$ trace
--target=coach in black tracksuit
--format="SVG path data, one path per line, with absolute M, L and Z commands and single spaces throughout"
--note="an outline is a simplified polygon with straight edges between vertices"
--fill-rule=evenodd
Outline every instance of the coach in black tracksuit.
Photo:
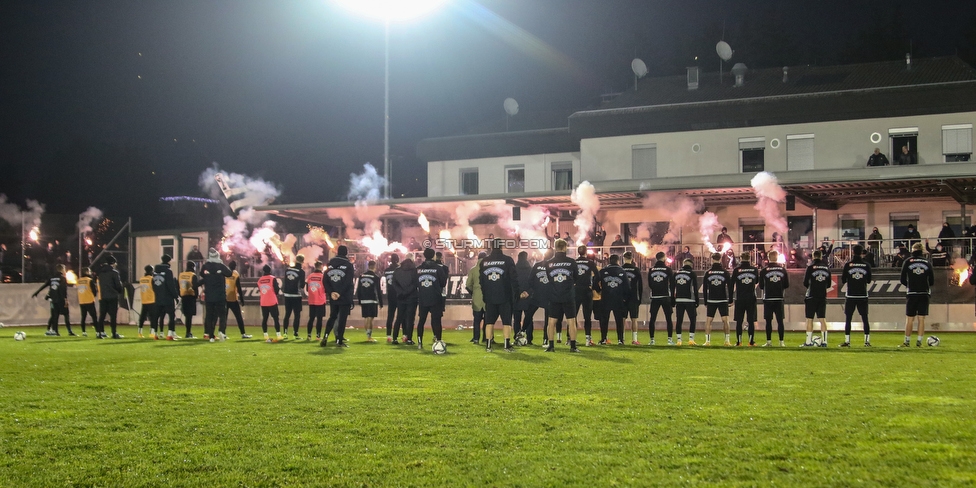
M 172 258 L 168 254 L 164 254 L 161 258 L 161 263 L 156 265 L 154 269 L 153 284 L 153 289 L 155 296 L 155 301 L 157 308 L 157 333 L 161 333 L 163 329 L 165 320 L 169 316 L 168 331 L 167 337 L 175 337 L 175 318 L 176 302 L 179 298 L 179 289 L 169 263 Z
M 868 320 L 868 285 L 872 282 L 871 268 L 863 259 L 864 248 L 856 244 L 852 249 L 852 259 L 844 266 L 841 276 L 841 285 L 846 285 L 845 320 L 845 342 L 839 347 L 850 347 L 851 324 L 855 310 L 859 313 L 862 320 L 866 347 L 870 346 L 870 328 Z
M 659 309 L 663 311 L 666 323 L 669 345 L 673 344 L 673 330 L 671 297 L 675 285 L 673 271 L 665 262 L 666 253 L 658 252 L 655 257 L 657 262 L 648 270 L 647 280 L 650 294 L 650 316 L 649 329 L 651 346 L 655 343 L 654 339 L 657 314 Z
M 675 285 L 672 296 L 676 310 L 676 322 L 677 344 L 681 345 L 682 333 L 682 323 L 686 313 L 689 321 L 689 345 L 696 345 L 695 336 L 697 321 L 697 308 L 699 304 L 699 297 L 697 276 L 693 269 L 693 261 L 686 258 L 681 269 L 674 274 Z
M 749 346 L 754 346 L 755 323 L 757 319 L 757 300 L 755 291 L 760 278 L 759 269 L 751 263 L 751 256 L 747 251 L 740 254 L 740 262 L 732 274 L 732 293 L 735 298 L 736 347 L 743 345 L 741 336 L 743 331 L 742 323 L 744 319 L 748 321 L 748 332 Z
M 583 313 L 584 331 L 585 333 L 587 346 L 592 346 L 592 325 L 591 318 L 593 310 L 593 297 L 592 292 L 594 287 L 593 283 L 595 279 L 597 271 L 597 267 L 594 261 L 587 256 L 587 246 L 578 246 L 578 255 L 575 261 L 576 265 L 577 276 L 575 284 L 575 295 L 576 315 L 582 307 Z
M 447 268 L 433 260 L 435 253 L 433 249 L 427 248 L 424 252 L 425 261 L 417 267 L 419 318 L 417 327 L 418 349 L 423 349 L 424 330 L 428 314 L 431 316 L 431 326 L 435 343 L 442 338 L 442 318 L 445 306 L 445 302 L 442 291 L 447 284 L 448 276 Z
M 485 303 L 485 332 L 488 343 L 486 349 L 489 353 L 492 349 L 494 323 L 500 319 L 502 323 L 505 342 L 505 350 L 511 353 L 514 349 L 511 342 L 513 310 L 515 298 L 522 295 L 519 285 L 514 261 L 510 256 L 504 255 L 500 246 L 500 241 L 495 241 L 492 249 L 488 256 L 482 260 L 481 273 L 479 279 Z
M 765 268 L 761 270 L 759 286 L 763 293 L 764 317 L 766 325 L 766 347 L 771 346 L 772 328 L 772 322 L 775 317 L 777 321 L 777 327 L 780 344 L 783 347 L 784 335 L 784 298 L 785 290 L 789 288 L 789 275 L 786 268 L 778 262 L 779 254 L 776 250 L 769 252 L 768 257 L 769 262 Z
M 547 311 L 549 303 L 549 281 L 546 266 L 547 261 L 543 259 L 536 262 L 531 268 L 528 291 L 529 295 L 527 306 L 529 306 L 524 313 L 521 329 L 525 334 L 527 345 L 533 345 L 534 327 L 534 315 L 541 308 L 543 312 L 543 330 L 544 338 L 548 338 L 546 324 L 548 317 Z M 522 277 L 520 273 L 519 277 L 520 281 Z
M 347 257 L 348 251 L 347 246 L 338 246 L 337 255 L 329 261 L 324 281 L 324 287 L 329 296 L 330 314 L 326 326 L 326 331 L 320 344 L 325 347 L 328 343 L 328 337 L 331 331 L 335 330 L 336 346 L 341 347 L 348 347 L 344 340 L 344 335 L 347 318 L 354 303 L 353 297 L 354 285 L 354 267 Z
M 403 320 L 397 315 L 397 297 L 392 285 L 394 272 L 399 268 L 400 259 L 399 255 L 394 253 L 390 255 L 390 264 L 384 271 L 383 275 L 385 283 L 387 303 L 388 310 L 386 324 L 386 333 L 388 342 L 397 342 L 397 338 Z M 396 323 L 396 328 L 394 331 L 394 323 Z
M 223 336 L 226 331 L 227 318 L 226 279 L 232 275 L 232 271 L 221 262 L 219 254 L 215 249 L 209 248 L 207 261 L 202 267 L 200 272 L 203 282 L 205 298 L 205 338 L 209 337 L 211 341 L 215 341 L 216 327 L 219 321 L 219 331 Z
M 608 345 L 608 330 L 610 315 L 612 314 L 615 321 L 618 344 L 623 344 L 624 324 L 627 313 L 627 302 L 633 297 L 633 289 L 628 274 L 619 264 L 619 257 L 615 254 L 610 256 L 608 265 L 599 271 L 594 287 L 601 295 L 601 306 L 603 310 L 600 319 L 601 345 Z
M 97 270 L 99 286 L 99 313 L 98 328 L 99 338 L 103 338 L 107 337 L 104 331 L 104 322 L 106 317 L 110 318 L 110 323 L 113 339 L 120 339 L 124 337 L 117 333 L 117 329 L 116 316 L 119 304 L 119 298 L 124 291 L 119 274 L 116 269 L 116 259 L 110 255 L 103 264 Z
M 303 268 L 304 258 L 303 254 L 296 257 L 296 263 L 286 269 L 283 282 L 282 291 L 284 298 L 285 309 L 284 322 L 284 330 L 286 337 L 290 317 L 294 312 L 293 333 L 297 340 L 299 336 L 298 331 L 299 330 L 302 308 L 302 290 L 304 290 L 306 285 L 306 274 Z
M 527 313 L 532 306 L 533 299 L 531 291 L 533 279 L 532 265 L 528 260 L 528 254 L 525 250 L 518 254 L 518 258 L 516 262 L 516 271 L 519 289 L 528 293 L 524 298 L 520 295 L 516 299 L 513 312 L 513 333 L 516 338 L 522 330 L 522 326 L 524 319 L 524 314 Z
M 555 344 L 554 339 L 557 320 L 566 317 L 569 326 L 570 352 L 579 353 L 576 343 L 576 328 L 575 281 L 577 277 L 576 262 L 567 256 L 567 242 L 558 238 L 555 244 L 555 254 L 546 264 L 547 273 L 550 284 L 548 319 L 548 337 L 549 341 L 546 352 L 555 352 Z
M 405 339 L 404 344 L 413 345 L 412 337 L 415 317 L 418 305 L 418 273 L 413 253 L 408 253 L 403 262 L 393 274 L 393 289 L 396 296 L 397 310 L 397 324 L 402 324 Z

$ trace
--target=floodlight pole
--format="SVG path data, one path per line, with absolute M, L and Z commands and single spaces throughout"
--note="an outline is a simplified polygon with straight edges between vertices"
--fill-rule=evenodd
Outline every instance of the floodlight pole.
M 385 28 L 385 67 L 384 90 L 384 175 L 387 180 L 387 184 L 385 190 L 385 196 L 389 199 L 392 193 L 391 161 L 389 155 L 389 80 L 389 43 L 390 21 L 387 19 L 384 24 Z
M 22 257 L 21 262 L 21 267 L 22 271 L 21 278 L 21 283 L 26 283 L 26 269 L 25 265 L 26 245 L 26 241 L 25 218 L 22 212 L 22 219 L 21 246 L 22 244 L 21 253 Z

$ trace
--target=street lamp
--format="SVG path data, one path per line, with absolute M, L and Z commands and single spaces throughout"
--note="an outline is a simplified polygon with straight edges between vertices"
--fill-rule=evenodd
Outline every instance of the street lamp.
M 392 186 L 391 163 L 389 156 L 389 31 L 391 22 L 403 22 L 418 18 L 431 12 L 444 4 L 449 0 L 334 0 L 340 5 L 346 9 L 364 16 L 384 21 L 385 47 L 384 107 L 384 175 L 387 180 L 385 192 L 385 197 L 390 199 Z

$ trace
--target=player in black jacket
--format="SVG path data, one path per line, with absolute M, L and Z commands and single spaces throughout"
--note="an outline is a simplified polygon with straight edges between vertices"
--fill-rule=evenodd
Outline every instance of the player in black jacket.
M 329 296 L 330 314 L 326 326 L 326 330 L 320 345 L 324 347 L 328 344 L 329 334 L 334 330 L 337 347 L 348 347 L 344 339 L 345 326 L 350 310 L 354 304 L 354 267 L 347 257 L 348 251 L 347 246 L 337 246 L 337 256 L 330 259 L 324 282 L 324 287 Z
M 518 345 L 518 338 L 527 336 L 522 330 L 522 325 L 524 322 L 524 316 L 533 306 L 533 299 L 531 291 L 534 278 L 532 271 L 532 265 L 528 259 L 528 253 L 525 251 L 520 251 L 516 263 L 516 269 L 519 289 L 527 293 L 522 293 L 517 298 L 514 305 L 513 318 L 513 333 Z M 525 298 L 521 298 L 524 294 Z
M 175 316 L 176 304 L 179 299 L 180 294 L 177 283 L 170 266 L 171 256 L 165 253 L 161 258 L 161 263 L 156 265 L 154 269 L 153 284 L 153 289 L 155 296 L 155 301 L 157 308 L 157 331 L 162 332 L 167 315 L 169 317 L 168 330 L 166 340 L 176 340 L 175 325 Z
M 380 277 L 375 273 L 376 267 L 376 261 L 370 260 L 367 264 L 367 270 L 359 277 L 356 288 L 356 298 L 359 300 L 361 312 L 365 322 L 365 326 L 367 337 L 367 342 L 372 343 L 376 342 L 372 335 L 374 318 L 378 316 L 378 308 L 383 308 L 382 294 L 380 288 Z
M 447 268 L 433 260 L 435 253 L 433 249 L 427 248 L 423 252 L 425 260 L 417 269 L 419 314 L 419 321 L 417 327 L 418 349 L 422 349 L 424 330 L 428 315 L 431 315 L 431 327 L 435 343 L 441 340 L 442 334 L 442 326 L 441 319 L 444 313 L 445 301 L 442 292 L 447 284 L 448 276 Z
M 743 319 L 748 320 L 748 331 L 749 347 L 754 346 L 755 323 L 757 319 L 757 302 L 755 290 L 760 278 L 759 269 L 751 264 L 751 257 L 749 252 L 743 252 L 740 256 L 740 262 L 732 274 L 732 294 L 734 301 L 736 328 L 736 347 L 742 346 Z
M 820 347 L 827 347 L 827 327 L 825 319 L 826 307 L 826 298 L 827 290 L 832 286 L 831 273 L 829 267 L 823 260 L 823 253 L 818 250 L 813 252 L 813 261 L 806 269 L 803 285 L 807 288 L 805 298 L 806 336 L 806 342 L 800 347 L 814 347 L 812 338 L 814 318 L 820 318 L 822 342 Z
M 412 337 L 418 303 L 418 285 L 417 270 L 414 253 L 407 253 L 403 261 L 393 275 L 393 288 L 397 303 L 397 320 L 394 326 L 394 337 L 393 344 L 397 344 L 398 332 L 396 328 L 402 325 L 403 329 L 403 343 L 407 345 L 414 345 Z
M 575 305 L 578 313 L 581 307 L 583 311 L 584 330 L 586 338 L 586 346 L 593 346 L 592 335 L 592 323 L 591 318 L 593 310 L 593 299 L 592 292 L 594 287 L 593 283 L 597 272 L 597 267 L 594 261 L 587 256 L 587 247 L 584 245 L 580 245 L 577 250 L 576 266 L 577 276 L 575 283 Z
M 703 280 L 704 299 L 706 304 L 706 340 L 703 346 L 710 346 L 710 338 L 711 326 L 714 315 L 717 311 L 722 319 L 725 338 L 725 346 L 730 346 L 729 337 L 730 327 L 728 313 L 729 306 L 732 302 L 732 280 L 728 272 L 722 265 L 723 254 L 717 253 L 711 255 L 712 267 L 704 273 Z
M 117 263 L 115 256 L 109 255 L 103 264 L 97 270 L 99 286 L 99 318 L 97 328 L 99 334 L 98 338 L 101 339 L 108 337 L 105 333 L 104 324 L 106 318 L 110 318 L 110 323 L 113 339 L 121 339 L 125 337 L 117 333 L 117 327 L 116 316 L 118 308 L 118 301 L 124 290 L 121 281 L 120 276 L 116 269 Z
M 654 345 L 657 314 L 659 309 L 663 311 L 667 329 L 668 339 L 668 345 L 674 345 L 673 338 L 672 305 L 671 298 L 675 287 L 673 270 L 665 262 L 666 256 L 665 252 L 658 252 L 655 257 L 656 261 L 648 271 L 647 280 L 650 296 L 650 319 L 649 323 L 650 345 Z
M 514 351 L 511 340 L 512 328 L 513 306 L 516 296 L 523 298 L 527 297 L 527 293 L 518 289 L 518 279 L 514 261 L 511 257 L 503 254 L 500 240 L 495 240 L 490 253 L 481 263 L 481 273 L 479 279 L 485 303 L 485 331 L 487 342 L 486 351 L 491 352 L 493 339 L 493 330 L 495 322 L 501 319 L 505 341 L 505 350 L 509 352 Z
M 570 343 L 570 352 L 579 352 L 576 343 L 576 332 L 577 328 L 575 298 L 575 281 L 577 274 L 575 260 L 566 256 L 567 244 L 565 240 L 557 239 L 554 246 L 555 254 L 547 263 L 547 273 L 550 284 L 550 304 L 548 314 L 548 335 L 549 341 L 546 352 L 555 352 L 555 343 L 551 340 L 555 335 L 557 318 L 566 317 L 569 328 L 568 332 Z
M 285 270 L 282 288 L 282 293 L 284 297 L 285 313 L 283 323 L 286 337 L 291 315 L 294 314 L 293 331 L 295 340 L 299 339 L 299 330 L 303 305 L 302 300 L 302 292 L 306 286 L 306 274 L 303 266 L 305 257 L 302 255 L 298 255 L 295 260 L 295 264 L 291 265 Z
M 603 308 L 603 312 L 600 319 L 601 337 L 600 344 L 608 345 L 608 332 L 609 318 L 612 313 L 615 321 L 618 344 L 623 344 L 624 328 L 624 323 L 627 313 L 627 301 L 632 298 L 633 289 L 627 273 L 619 264 L 619 257 L 615 254 L 610 256 L 608 266 L 599 271 L 595 286 L 596 291 L 601 293 L 600 303 Z
M 633 255 L 632 251 L 627 251 L 623 253 L 624 263 L 621 267 L 627 273 L 631 288 L 631 294 L 627 301 L 627 313 L 625 318 L 630 321 L 630 329 L 632 333 L 632 345 L 640 345 L 638 338 L 638 325 L 637 320 L 639 316 L 639 308 L 641 304 L 643 295 L 643 281 L 640 270 L 633 262 Z
M 204 339 L 214 343 L 217 338 L 217 326 L 219 322 L 219 340 L 226 340 L 227 309 L 226 294 L 226 279 L 232 275 L 232 271 L 221 262 L 219 254 L 213 247 L 208 250 L 208 258 L 201 268 L 200 275 L 203 281 L 205 300 L 205 328 Z
M 696 346 L 695 337 L 697 318 L 697 308 L 699 304 L 698 282 L 696 274 L 693 270 L 693 259 L 685 259 L 680 270 L 674 274 L 675 283 L 673 298 L 676 308 L 676 324 L 677 338 L 676 345 L 682 345 L 682 323 L 686 313 L 689 320 L 689 340 L 688 345 Z
M 846 286 L 845 321 L 845 342 L 840 347 L 850 347 L 851 324 L 855 310 L 859 313 L 862 320 L 865 337 L 864 341 L 865 347 L 870 347 L 870 328 L 868 320 L 868 286 L 872 280 L 871 267 L 863 260 L 864 250 L 859 244 L 852 247 L 852 259 L 844 266 L 841 276 L 841 284 Z
M 49 301 L 50 311 L 50 317 L 48 323 L 48 329 L 45 335 L 56 336 L 60 336 L 58 329 L 58 322 L 61 315 L 64 315 L 67 329 L 70 336 L 77 335 L 72 331 L 67 312 L 67 290 L 68 284 L 65 275 L 65 266 L 59 263 L 56 267 L 58 274 L 45 282 L 31 297 L 36 298 L 40 292 L 49 287 L 49 289 L 45 299 Z
M 399 331 L 402 321 L 397 315 L 397 304 L 396 295 L 392 285 L 394 272 L 398 269 L 400 261 L 399 255 L 394 253 L 390 255 L 390 264 L 384 271 L 383 275 L 386 291 L 388 312 L 387 314 L 386 327 L 387 343 L 395 342 L 395 338 Z M 395 322 L 397 322 L 397 333 L 394 335 L 393 327 Z
M 549 282 L 546 265 L 548 261 L 541 259 L 532 266 L 530 273 L 530 286 L 528 290 L 529 295 L 529 299 L 528 307 L 524 313 L 521 330 L 524 334 L 528 345 L 533 345 L 534 327 L 534 314 L 541 308 L 543 312 L 543 331 L 544 337 L 548 337 L 546 324 L 548 317 L 547 311 L 549 304 Z
M 928 314 L 931 288 L 934 284 L 934 275 L 931 264 L 922 256 L 923 245 L 917 242 L 912 245 L 912 254 L 903 264 L 900 278 L 901 284 L 908 287 L 906 309 L 906 329 L 904 343 L 898 347 L 910 347 L 910 340 L 914 319 L 918 317 L 918 332 L 916 346 L 921 347 L 925 324 L 925 318 Z
M 789 275 L 785 267 L 778 262 L 780 254 L 776 250 L 768 252 L 768 265 L 761 271 L 759 286 L 763 291 L 764 318 L 766 323 L 766 336 L 767 340 L 763 347 L 771 347 L 772 325 L 773 317 L 777 320 L 778 334 L 781 348 L 784 344 L 784 292 L 789 286 Z

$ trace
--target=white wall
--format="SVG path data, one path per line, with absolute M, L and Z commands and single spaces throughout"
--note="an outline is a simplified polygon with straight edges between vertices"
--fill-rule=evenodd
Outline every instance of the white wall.
M 580 153 L 553 153 L 494 158 L 488 158 L 465 160 L 435 161 L 428 163 L 428 197 L 460 195 L 460 169 L 477 168 L 479 173 L 479 194 L 488 195 L 505 193 L 507 189 L 506 180 L 506 167 L 521 165 L 525 168 L 525 192 L 548 191 L 552 189 L 551 163 L 573 162 L 574 186 L 580 182 Z
M 581 140 L 581 178 L 590 181 L 630 179 L 632 174 L 632 145 L 653 143 L 657 145 L 658 177 L 668 177 L 740 173 L 738 138 L 765 136 L 766 140 L 765 159 L 765 170 L 777 172 L 787 171 L 787 135 L 814 133 L 814 169 L 847 169 L 864 167 L 874 147 L 878 147 L 892 159 L 888 146 L 888 129 L 918 126 L 918 155 L 920 164 L 943 164 L 942 147 L 942 125 L 976 123 L 976 111 L 967 113 L 843 121 L 687 132 L 634 135 Z M 881 135 L 881 142 L 872 144 L 870 137 L 875 131 Z M 775 150 L 770 144 L 775 137 L 781 144 Z M 692 152 L 692 146 L 697 143 L 702 147 L 699 153 Z

